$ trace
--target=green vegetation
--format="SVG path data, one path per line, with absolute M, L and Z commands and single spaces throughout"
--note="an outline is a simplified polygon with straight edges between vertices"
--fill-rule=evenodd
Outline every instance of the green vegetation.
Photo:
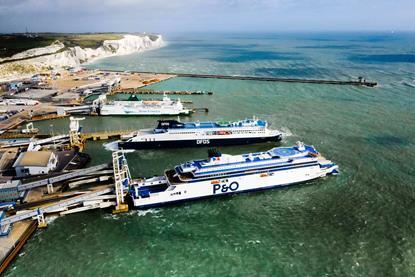
M 48 46 L 57 40 L 61 41 L 67 47 L 79 46 L 83 48 L 93 48 L 95 49 L 101 46 L 104 40 L 116 40 L 122 38 L 122 34 L 110 33 L 95 33 L 79 34 L 45 33 L 40 33 L 35 36 L 28 36 L 24 34 L 8 34 L 0 35 L 0 58 L 10 57 L 11 56 L 18 53 L 32 48 Z
M 51 37 L 46 37 L 42 36 L 36 37 L 27 37 L 23 35 L 0 35 L 0 58 L 9 57 L 20 52 L 33 48 L 40 47 L 44 47 L 52 43 L 56 40 Z
M 101 46 L 102 46 L 103 41 L 108 40 L 117 40 L 122 38 L 123 36 L 121 34 L 109 33 L 94 34 L 96 33 L 92 34 L 72 34 L 68 35 L 58 34 L 55 39 L 56 39 L 64 43 L 66 47 L 70 47 L 79 46 L 83 48 L 91 48 L 95 49 Z
M 0 69 L 0 75 L 1 77 L 2 73 L 13 72 L 17 72 L 21 74 L 30 74 L 35 73 L 39 71 L 39 69 L 32 65 L 23 64 L 11 63 L 6 63 L 8 64 L 4 64 Z

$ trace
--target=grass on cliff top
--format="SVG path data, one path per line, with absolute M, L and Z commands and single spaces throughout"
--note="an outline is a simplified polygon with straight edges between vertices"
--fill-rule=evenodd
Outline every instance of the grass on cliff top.
M 98 33 L 76 34 L 48 33 L 41 33 L 33 37 L 27 36 L 23 34 L 6 34 L 0 35 L 0 58 L 5 58 L 32 48 L 43 47 L 47 46 L 57 40 L 61 41 L 67 47 L 79 46 L 83 48 L 93 48 L 95 49 L 101 46 L 104 40 L 116 40 L 122 38 L 122 34 L 110 33 Z

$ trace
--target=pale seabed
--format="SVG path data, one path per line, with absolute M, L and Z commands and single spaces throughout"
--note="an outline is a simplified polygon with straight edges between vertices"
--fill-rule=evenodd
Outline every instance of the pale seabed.
M 415 272 L 415 169 L 415 104 L 413 83 L 415 79 L 415 34 L 313 34 L 212 35 L 187 35 L 171 38 L 165 48 L 136 55 L 106 59 L 89 66 L 109 69 L 171 71 L 252 75 L 273 75 L 294 77 L 346 79 L 362 75 L 381 83 L 374 89 L 361 87 L 181 78 L 176 78 L 151 86 L 156 89 L 214 91 L 214 96 L 188 96 L 180 98 L 194 101 L 194 107 L 209 107 L 209 113 L 180 118 L 186 120 L 240 119 L 254 115 L 268 120 L 272 127 L 283 130 L 286 135 L 281 145 L 289 145 L 298 140 L 314 145 L 323 155 L 339 164 L 342 174 L 295 187 L 190 203 L 182 205 L 112 216 L 108 211 L 93 211 L 56 219 L 46 231 L 38 232 L 29 242 L 7 272 L 9 276 L 70 275 L 96 276 L 109 275 L 175 275 L 180 276 L 207 275 L 297 275 L 408 276 Z M 180 162 L 206 156 L 206 149 L 140 150 L 126 155 L 134 177 L 157 175 Z M 83 124 L 85 130 L 148 128 L 155 126 L 156 117 L 89 117 Z M 102 142 L 90 142 L 85 151 L 93 156 L 92 164 L 109 162 L 111 153 L 102 147 Z M 268 143 L 257 145 L 219 148 L 222 152 L 231 154 L 267 150 L 275 145 Z M 56 120 L 48 122 L 40 122 L 35 125 L 46 132 L 53 126 L 55 133 L 67 131 L 68 120 Z

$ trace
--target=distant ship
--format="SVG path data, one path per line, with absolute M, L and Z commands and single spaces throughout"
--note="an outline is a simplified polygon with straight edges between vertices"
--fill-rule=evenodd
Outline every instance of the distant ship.
M 118 148 L 127 149 L 139 149 L 162 148 L 210 146 L 241 145 L 272 141 L 280 141 L 282 137 L 281 131 L 267 129 L 268 125 L 267 121 L 254 118 L 231 122 L 180 122 L 176 120 L 159 120 L 156 129 L 140 130 L 124 137 L 124 140 L 118 142 Z
M 115 101 L 111 103 L 104 103 L 100 106 L 99 113 L 101 115 L 187 115 L 191 113 L 191 110 L 185 108 L 180 100 L 175 101 L 164 95 L 162 100 L 140 100 L 134 96 L 127 101 Z M 104 98 L 99 99 L 102 101 Z
M 138 181 L 133 181 L 129 186 L 129 193 L 136 208 L 145 208 L 210 197 L 259 190 L 263 190 L 292 185 L 338 173 L 338 166 L 320 155 L 314 147 L 298 142 L 296 146 L 275 148 L 265 152 L 251 153 L 233 156 L 222 154 L 217 151 L 210 151 L 208 159 L 191 161 L 181 164 L 170 170 L 165 171 L 164 175 Z

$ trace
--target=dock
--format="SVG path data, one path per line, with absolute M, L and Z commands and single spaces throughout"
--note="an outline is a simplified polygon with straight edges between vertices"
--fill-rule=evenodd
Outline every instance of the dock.
M 38 121 L 49 120 L 56 119 L 60 119 L 65 118 L 70 116 L 68 115 L 59 115 L 55 113 L 51 113 L 51 114 L 38 115 L 32 116 L 30 120 L 29 121 L 33 122 Z
M 178 77 L 199 78 L 219 79 L 236 80 L 246 80 L 259 81 L 278 82 L 301 83 L 321 84 L 338 85 L 349 85 L 356 86 L 375 87 L 378 83 L 374 81 L 368 81 L 361 77 L 355 80 L 338 80 L 316 79 L 294 78 L 273 77 L 251 76 L 229 75 L 204 74 L 186 73 L 170 73 L 152 72 L 134 71 L 134 73 L 143 74 L 161 74 L 174 75 Z M 104 70 L 107 71 L 112 71 L 110 70 Z
M 57 214 L 63 216 L 75 213 L 96 209 L 109 209 L 115 207 L 112 213 L 118 213 L 128 211 L 128 207 L 124 201 L 125 187 L 131 180 L 129 170 L 122 152 L 113 154 L 113 170 L 106 170 L 109 164 L 104 164 L 51 177 L 49 176 L 41 180 L 33 181 L 29 183 L 18 184 L 17 191 L 28 191 L 25 197 L 28 202 L 20 204 L 16 206 L 11 202 L 10 207 L 8 211 L 4 210 L 0 212 L 0 274 L 2 274 L 21 250 L 26 241 L 33 235 L 37 228 L 46 228 L 48 223 L 45 218 L 51 214 Z M 55 192 L 49 188 L 54 182 L 63 185 L 68 181 L 72 180 L 72 183 L 79 183 L 83 179 L 87 178 L 85 183 L 90 184 L 91 182 L 101 182 L 100 178 L 96 178 L 109 174 L 114 177 L 115 185 L 109 180 L 110 184 L 95 186 L 86 190 L 66 192 Z M 43 196 L 44 190 L 40 188 L 47 185 L 48 191 L 48 196 Z M 35 194 L 28 200 L 30 191 Z M 41 198 L 38 197 L 42 194 Z
M 16 115 L 11 118 L 0 123 L 0 128 L 4 130 L 9 130 L 17 128 L 27 122 L 27 117 L 24 115 Z
M 0 241 L 0 258 L 1 262 L 0 267 L 0 274 L 2 274 L 8 266 L 18 254 L 26 242 L 32 235 L 37 229 L 37 221 L 33 221 L 25 220 L 27 221 L 16 222 L 13 227 L 13 229 L 10 233 L 8 237 L 2 237 Z
M 13 132 L 7 132 L 0 134 L 0 139 L 8 139 L 25 138 L 30 138 L 34 136 L 34 134 L 23 133 Z
M 81 134 L 81 137 L 85 140 L 95 140 L 93 141 L 102 140 L 107 140 L 113 138 L 117 138 L 117 139 L 121 138 L 121 136 L 129 134 L 137 130 L 129 129 L 131 130 L 112 130 L 96 132 L 84 133 Z

